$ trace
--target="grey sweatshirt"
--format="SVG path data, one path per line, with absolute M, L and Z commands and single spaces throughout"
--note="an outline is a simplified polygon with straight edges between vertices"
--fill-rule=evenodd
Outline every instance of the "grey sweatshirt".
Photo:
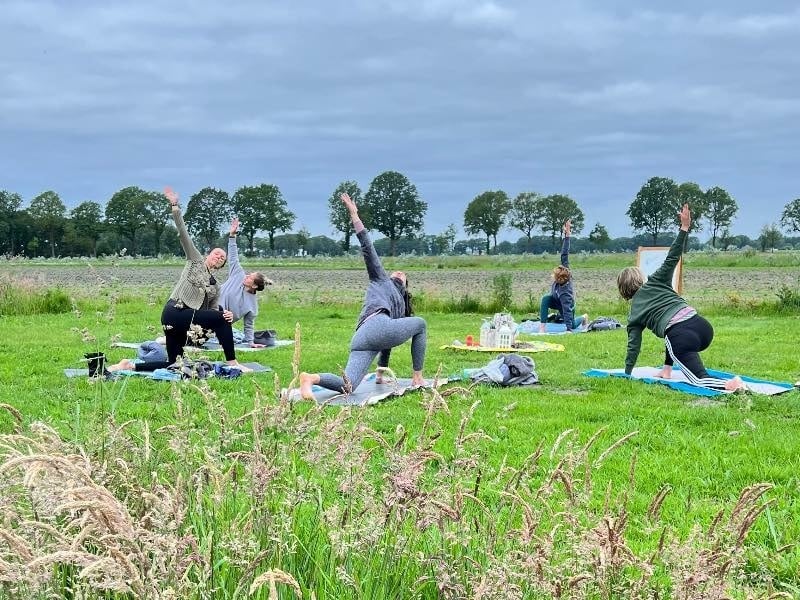
M 246 290 L 243 285 L 246 274 L 239 261 L 237 242 L 235 236 L 229 237 L 228 248 L 229 277 L 221 287 L 219 305 L 225 309 L 233 312 L 233 322 L 243 319 L 244 338 L 246 343 L 253 343 L 254 337 L 254 324 L 255 318 L 258 314 L 258 300 L 256 295 Z
M 393 319 L 405 317 L 405 303 L 402 296 L 383 267 L 366 230 L 362 229 L 357 235 L 365 262 L 369 279 L 369 284 L 366 291 L 362 310 L 359 316 L 356 329 L 360 327 L 366 318 L 376 312 L 383 310 Z
M 560 303 L 561 311 L 564 323 L 568 331 L 572 330 L 574 325 L 574 315 L 575 299 L 572 281 L 572 278 L 564 284 L 559 284 L 554 281 L 551 287 L 550 295 Z M 562 266 L 569 268 L 569 260 L 570 238 L 565 236 L 562 244 L 561 261 Z

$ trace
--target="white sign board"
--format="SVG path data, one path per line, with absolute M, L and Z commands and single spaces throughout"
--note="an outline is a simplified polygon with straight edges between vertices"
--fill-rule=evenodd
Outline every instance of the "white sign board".
M 668 247 L 639 247 L 637 255 L 637 265 L 648 277 L 658 269 L 663 263 L 666 258 L 670 248 Z M 682 291 L 682 257 L 681 257 L 673 273 L 672 286 L 675 291 L 680 294 Z

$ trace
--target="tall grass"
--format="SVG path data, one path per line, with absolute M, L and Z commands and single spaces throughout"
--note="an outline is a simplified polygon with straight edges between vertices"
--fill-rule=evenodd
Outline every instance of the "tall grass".
M 365 425 L 358 410 L 332 414 L 320 407 L 294 407 L 283 397 L 257 394 L 249 413 L 234 420 L 214 392 L 201 384 L 175 387 L 177 422 L 153 432 L 146 421 L 117 424 L 110 418 L 102 435 L 87 446 L 70 445 L 42 423 L 0 438 L 0 488 L 4 514 L 0 537 L 2 588 L 7 598 L 79 597 L 84 598 L 271 598 L 286 597 L 309 598 L 577 598 L 728 597 L 732 594 L 777 598 L 769 580 L 754 586 L 746 576 L 747 533 L 768 505 L 769 484 L 750 485 L 709 523 L 682 537 L 660 522 L 660 509 L 670 488 L 662 488 L 642 515 L 631 514 L 628 499 L 636 487 L 635 461 L 626 484 L 595 490 L 594 476 L 611 454 L 636 435 L 635 431 L 601 447 L 602 429 L 586 440 L 567 429 L 548 449 L 541 443 L 523 462 L 488 470 L 482 458 L 485 435 L 471 427 L 476 403 L 465 402 L 466 389 L 427 393 L 421 406 L 427 416 L 422 429 L 413 437 L 400 425 L 391 433 L 380 433 Z M 196 395 L 218 429 L 199 429 L 185 397 Z M 460 413 L 455 439 L 441 443 L 441 420 Z M 635 535 L 650 541 L 634 548 L 628 540 Z
M 60 289 L 43 289 L 34 282 L 22 279 L 0 278 L 0 315 L 21 315 L 56 314 L 69 312 L 72 307 L 72 301 L 66 292 Z

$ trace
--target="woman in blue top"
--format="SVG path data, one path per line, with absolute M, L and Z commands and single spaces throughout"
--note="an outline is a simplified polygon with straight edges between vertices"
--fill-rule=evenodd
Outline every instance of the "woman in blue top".
M 540 305 L 540 318 L 539 333 L 545 333 L 550 309 L 557 310 L 565 325 L 568 333 L 581 328 L 585 328 L 588 324 L 588 315 L 584 314 L 578 317 L 575 316 L 575 298 L 569 264 L 569 257 L 571 226 L 571 220 L 567 220 L 563 227 L 564 236 L 561 255 L 561 265 L 554 268 L 552 273 L 553 281 L 550 292 L 542 297 Z

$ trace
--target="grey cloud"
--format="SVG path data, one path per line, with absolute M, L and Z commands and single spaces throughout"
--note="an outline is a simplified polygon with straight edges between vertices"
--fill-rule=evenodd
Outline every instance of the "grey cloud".
M 428 230 L 439 231 L 443 221 L 459 223 L 467 202 L 485 188 L 572 193 L 587 212 L 587 222 L 603 221 L 615 235 L 629 233 L 624 211 L 642 183 L 654 174 L 729 188 L 743 208 L 735 229 L 753 234 L 797 194 L 789 174 L 797 171 L 798 95 L 794 46 L 800 13 L 790 2 L 776 2 L 757 11 L 747 2 L 671 3 L 669 11 L 657 12 L 630 1 L 541 3 L 461 0 L 373 0 L 339 4 L 308 2 L 294 5 L 252 1 L 235 5 L 184 1 L 167 3 L 6 2 L 0 30 L 0 169 L 8 175 L 2 185 L 31 197 L 45 186 L 64 191 L 67 200 L 108 198 L 117 188 L 134 183 L 157 189 L 168 180 L 189 193 L 208 184 L 232 190 L 245 183 L 275 182 L 312 233 L 330 231 L 320 204 L 341 179 L 356 178 L 364 188 L 379 171 L 391 168 L 406 172 L 431 204 Z

